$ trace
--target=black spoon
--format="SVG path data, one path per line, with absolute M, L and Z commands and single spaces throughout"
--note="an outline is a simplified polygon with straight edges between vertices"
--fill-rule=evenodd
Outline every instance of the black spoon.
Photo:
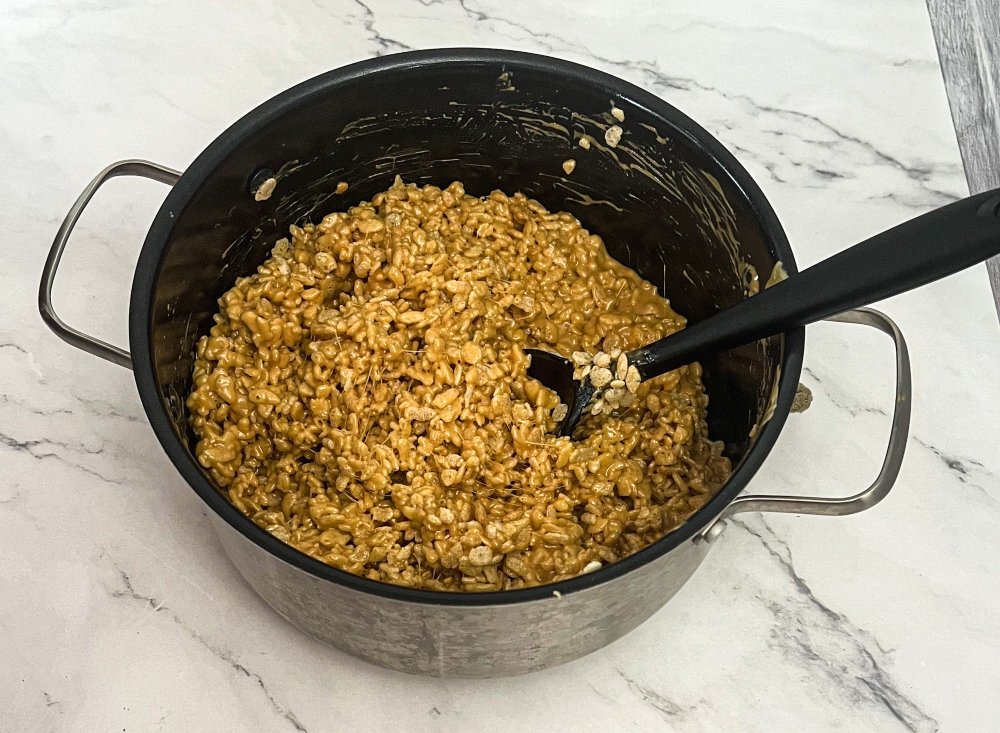
M 954 273 L 1000 253 L 1000 188 L 960 200 L 912 219 L 864 241 L 683 330 L 626 354 L 627 363 L 636 367 L 642 380 L 650 379 L 711 354 L 793 329 L 909 290 Z M 537 349 L 524 350 L 531 358 L 528 374 L 558 395 L 569 410 L 556 431 L 561 435 L 570 435 L 597 392 L 589 378 L 573 379 L 574 365 L 560 355 Z

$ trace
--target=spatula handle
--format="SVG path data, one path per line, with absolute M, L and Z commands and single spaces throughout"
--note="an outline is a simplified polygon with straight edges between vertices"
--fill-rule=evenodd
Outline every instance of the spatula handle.
M 686 329 L 630 353 L 628 359 L 637 366 L 644 380 L 714 353 L 793 329 L 909 290 L 957 272 L 1000 253 L 1000 189 L 991 190 L 941 207 L 876 235 Z

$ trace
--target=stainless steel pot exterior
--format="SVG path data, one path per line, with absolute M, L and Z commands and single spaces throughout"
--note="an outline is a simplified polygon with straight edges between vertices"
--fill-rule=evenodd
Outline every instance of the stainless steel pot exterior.
M 291 223 L 305 221 L 383 191 L 397 174 L 417 183 L 464 182 L 466 190 L 481 196 L 496 188 L 526 193 L 554 210 L 568 210 L 604 239 L 610 253 L 683 305 L 689 319 L 703 318 L 746 297 L 752 272 L 767 276 L 779 261 L 794 275 L 794 258 L 778 221 L 753 181 L 718 141 L 669 104 L 620 80 L 574 64 L 514 52 L 451 50 L 408 54 L 366 62 L 315 78 L 269 101 L 232 126 L 194 161 L 173 188 L 147 235 L 133 284 L 130 337 L 136 380 L 152 424 L 171 460 L 222 521 L 215 521 L 227 552 L 253 587 L 284 616 L 309 633 L 375 663 L 413 672 L 469 676 L 514 674 L 574 659 L 618 638 L 650 616 L 685 582 L 704 554 L 692 539 L 732 501 L 763 461 L 789 411 L 801 364 L 803 330 L 741 347 L 703 361 L 705 383 L 718 409 L 709 411 L 710 434 L 724 442 L 737 467 L 731 480 L 692 520 L 651 547 L 599 571 L 547 587 L 471 595 L 412 590 L 378 583 L 332 569 L 288 547 L 241 515 L 207 479 L 192 455 L 194 443 L 183 404 L 191 381 L 191 346 L 217 307 L 215 301 L 237 277 L 252 272 Z M 561 165 L 566 158 L 580 155 L 579 136 L 601 141 L 610 118 L 609 98 L 627 111 L 627 132 L 614 151 L 596 143 L 567 181 Z M 271 198 L 259 203 L 250 192 L 256 179 L 271 173 L 279 182 Z M 339 179 L 351 184 L 346 196 L 333 192 Z
M 379 597 L 326 581 L 289 564 L 267 552 L 213 514 L 213 527 L 227 555 L 254 590 L 283 617 L 318 640 L 377 665 L 399 671 L 442 677 L 482 678 L 515 675 L 539 670 L 584 656 L 624 636 L 655 613 L 684 585 L 706 556 L 710 544 L 689 540 L 636 570 L 590 588 L 520 603 L 481 606 L 425 604 Z

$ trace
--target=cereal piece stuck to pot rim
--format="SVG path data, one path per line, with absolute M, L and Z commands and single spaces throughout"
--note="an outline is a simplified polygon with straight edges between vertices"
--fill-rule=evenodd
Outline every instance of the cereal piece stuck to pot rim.
M 273 177 L 270 177 L 263 181 L 254 193 L 254 197 L 255 201 L 260 202 L 269 199 L 276 187 L 277 183 L 277 179 Z

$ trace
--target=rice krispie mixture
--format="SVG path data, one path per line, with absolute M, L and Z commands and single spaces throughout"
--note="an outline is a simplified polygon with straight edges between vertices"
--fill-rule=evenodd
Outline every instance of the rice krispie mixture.
M 326 564 L 379 581 L 441 591 L 505 590 L 553 582 L 612 563 L 660 539 L 703 505 L 730 475 L 730 463 L 706 434 L 706 397 L 697 363 L 640 384 L 629 382 L 629 398 L 583 420 L 572 439 L 552 435 L 562 408 L 557 396 L 527 376 L 526 346 L 563 354 L 620 354 L 682 328 L 685 322 L 650 284 L 607 255 L 603 243 L 568 213 L 552 213 L 520 193 L 471 197 L 457 181 L 446 187 L 405 185 L 398 179 L 390 189 L 348 210 L 289 232 L 255 274 L 241 279 L 220 299 L 214 327 L 199 341 L 189 408 L 199 462 L 236 508 L 274 536 Z

